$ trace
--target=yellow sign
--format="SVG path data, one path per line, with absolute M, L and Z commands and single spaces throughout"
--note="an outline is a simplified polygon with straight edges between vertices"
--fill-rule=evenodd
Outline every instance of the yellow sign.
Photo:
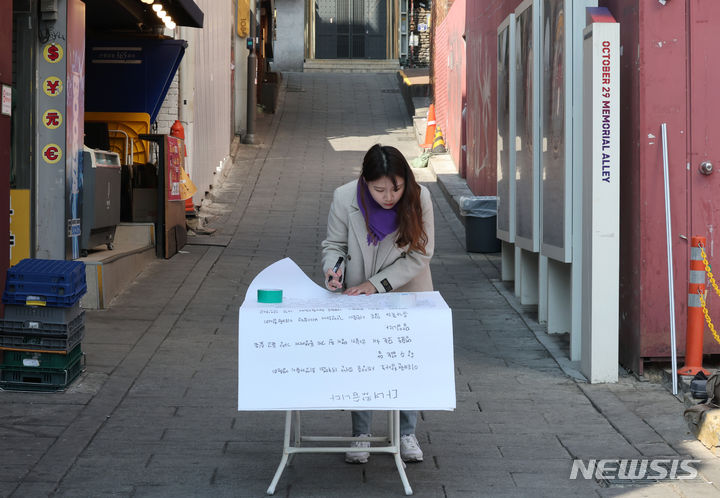
M 59 110 L 54 109 L 50 109 L 45 111 L 43 115 L 43 123 L 47 129 L 55 129 L 59 128 L 62 124 L 62 115 Z
M 10 235 L 10 266 L 17 264 L 20 260 L 30 257 L 30 190 L 18 190 L 10 189 L 10 223 L 9 227 Z
M 179 184 L 180 188 L 180 196 L 181 200 L 185 200 L 190 198 L 197 192 L 197 188 L 193 182 L 191 181 L 189 176 L 183 168 L 181 167 L 180 171 L 181 177 Z
M 55 97 L 61 93 L 63 88 L 63 83 L 61 79 L 54 76 L 50 76 L 44 80 L 43 85 L 43 90 L 45 94 L 51 97 Z
M 249 0 L 237 0 L 237 33 L 239 37 L 244 38 L 249 37 L 250 9 L 250 4 Z
M 55 144 L 48 144 L 43 148 L 42 153 L 43 157 L 46 162 L 50 164 L 54 164 L 58 162 L 62 157 L 62 150 L 59 145 Z
M 63 57 L 63 50 L 62 46 L 58 44 L 53 42 L 48 44 L 43 47 L 43 56 L 46 61 L 50 63 L 57 63 L 61 61 Z

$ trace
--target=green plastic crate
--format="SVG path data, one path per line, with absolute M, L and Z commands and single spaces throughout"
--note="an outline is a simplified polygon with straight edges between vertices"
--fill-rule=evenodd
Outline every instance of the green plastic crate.
M 17 367 L 0 368 L 0 389 L 9 390 L 34 391 L 56 391 L 66 389 L 84 369 L 85 365 L 84 359 L 84 355 L 80 355 L 70 367 L 66 369 L 56 369 Z
M 82 354 L 81 346 L 79 343 L 70 353 L 66 354 L 61 352 L 53 353 L 44 353 L 21 351 L 0 350 L 0 368 L 13 367 L 22 367 L 48 369 L 57 369 L 64 370 L 73 365 Z

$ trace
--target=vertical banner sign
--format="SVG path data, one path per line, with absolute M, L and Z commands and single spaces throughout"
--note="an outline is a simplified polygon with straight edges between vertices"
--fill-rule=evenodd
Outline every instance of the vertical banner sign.
M 30 257 L 30 190 L 10 190 L 10 252 L 9 256 L 10 266 L 13 266 L 23 259 Z
M 177 138 L 168 136 L 167 139 L 167 166 L 168 170 L 167 197 L 168 201 L 177 201 L 182 200 L 180 190 L 180 185 L 182 178 L 181 169 L 182 171 L 182 155 L 184 151 L 183 144 L 181 140 Z
M 82 151 L 84 139 L 84 100 L 85 24 L 85 4 L 80 0 L 68 0 L 67 15 L 67 66 L 66 93 L 67 115 L 66 138 L 65 199 L 65 210 L 68 228 L 68 232 L 66 240 L 66 257 L 73 260 L 80 256 L 81 221 Z
M 237 33 L 240 38 L 245 38 L 249 36 L 250 8 L 249 0 L 237 0 Z
M 581 369 L 591 382 L 617 382 L 619 319 L 619 180 L 620 127 L 619 123 L 620 83 L 619 78 L 620 52 L 619 25 L 606 8 L 589 8 L 588 13 L 588 26 L 584 32 L 584 118 L 583 221 L 582 349 L 581 356 Z

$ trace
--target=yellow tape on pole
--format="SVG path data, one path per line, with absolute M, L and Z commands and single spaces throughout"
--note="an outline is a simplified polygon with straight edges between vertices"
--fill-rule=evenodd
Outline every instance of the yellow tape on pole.
M 30 257 L 30 190 L 20 190 L 12 189 L 10 192 L 10 266 L 17 264 L 21 260 Z

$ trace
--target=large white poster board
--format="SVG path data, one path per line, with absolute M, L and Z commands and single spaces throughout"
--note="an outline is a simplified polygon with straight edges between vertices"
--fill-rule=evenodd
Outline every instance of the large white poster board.
M 451 311 L 438 292 L 376 294 L 367 296 L 346 296 L 328 291 L 317 285 L 290 259 L 286 258 L 266 268 L 251 283 L 239 312 L 238 341 L 238 410 L 363 409 L 451 410 L 455 408 L 455 391 Z M 283 303 L 265 304 L 257 302 L 257 289 L 283 289 Z
M 497 229 L 497 237 L 502 240 L 511 243 L 515 242 L 516 181 L 515 162 L 516 158 L 515 141 L 516 132 L 515 127 L 515 96 L 515 21 L 514 14 L 510 14 L 498 27 L 497 78 Z
M 515 180 L 516 185 L 515 198 L 516 205 L 515 218 L 515 242 L 518 247 L 533 252 L 539 252 L 540 168 L 540 158 L 538 146 L 540 133 L 539 104 L 540 95 L 539 90 L 540 85 L 539 52 L 540 14 L 541 10 L 534 0 L 525 0 L 515 9 L 515 90 L 516 94 L 515 107 Z

